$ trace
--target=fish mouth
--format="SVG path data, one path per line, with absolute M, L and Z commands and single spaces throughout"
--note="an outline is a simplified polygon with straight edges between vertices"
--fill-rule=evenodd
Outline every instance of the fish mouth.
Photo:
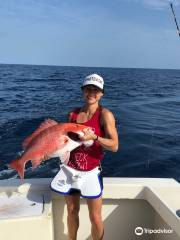
M 80 141 L 81 140 L 79 134 L 77 133 L 71 132 L 67 132 L 67 136 L 72 140 L 75 141 Z

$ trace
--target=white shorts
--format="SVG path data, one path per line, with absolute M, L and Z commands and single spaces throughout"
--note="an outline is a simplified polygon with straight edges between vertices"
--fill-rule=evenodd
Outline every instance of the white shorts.
M 98 166 L 94 169 L 89 171 L 79 171 L 72 168 L 64 164 L 60 165 L 61 169 L 60 170 L 57 174 L 52 181 L 50 186 L 52 190 L 62 194 L 68 195 L 71 194 L 72 189 L 73 190 L 78 190 L 83 198 L 97 198 L 101 196 L 103 188 L 101 179 L 100 175 L 101 171 Z

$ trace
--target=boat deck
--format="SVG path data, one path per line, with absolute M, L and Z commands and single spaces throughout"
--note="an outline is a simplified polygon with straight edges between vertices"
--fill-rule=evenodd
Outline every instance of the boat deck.
M 146 239 L 155 240 L 180 240 L 180 216 L 177 214 L 180 209 L 180 184 L 173 179 L 151 178 L 104 178 L 103 207 L 103 218 L 105 229 L 105 235 L 104 239 L 119 240 L 119 239 L 126 240 Z M 27 179 L 23 182 L 18 179 L 0 180 L 0 227 L 1 239 L 12 240 L 29 240 L 34 239 L 53 240 L 68 239 L 67 234 L 67 227 L 66 223 L 67 213 L 63 196 L 51 191 L 49 187 L 51 179 Z M 90 224 L 88 216 L 88 211 L 85 199 L 81 199 L 80 220 L 80 227 L 78 233 L 78 240 L 85 240 L 90 239 Z

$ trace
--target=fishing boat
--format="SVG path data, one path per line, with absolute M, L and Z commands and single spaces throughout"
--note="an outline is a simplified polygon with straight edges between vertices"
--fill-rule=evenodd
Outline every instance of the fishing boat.
M 138 239 L 149 240 L 180 240 L 180 184 L 172 178 L 104 178 L 103 207 L 103 218 L 105 229 L 104 240 L 134 240 Z M 49 178 L 45 179 L 27 179 L 23 180 L 17 179 L 0 180 L 0 239 L 5 240 L 30 240 L 34 239 L 53 240 L 68 240 L 66 223 L 67 211 L 63 196 L 50 190 L 50 183 L 52 179 Z M 78 231 L 78 240 L 86 240 L 91 239 L 88 211 L 85 199 L 82 198 L 80 212 L 80 227 Z

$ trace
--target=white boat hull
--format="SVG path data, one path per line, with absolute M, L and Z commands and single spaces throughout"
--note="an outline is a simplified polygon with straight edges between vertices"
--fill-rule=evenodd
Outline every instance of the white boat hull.
M 105 240 L 133 240 L 137 239 L 166 240 L 180 240 L 180 218 L 176 213 L 180 206 L 180 184 L 172 179 L 138 178 L 104 178 L 103 208 L 103 218 L 105 229 Z M 51 179 L 28 179 L 23 182 L 17 179 L 5 180 L 0 181 L 0 239 L 7 240 L 42 240 L 61 240 L 68 239 L 67 234 L 67 226 L 66 222 L 67 214 L 66 208 L 63 196 L 51 191 L 49 186 Z M 90 224 L 88 215 L 88 211 L 85 199 L 81 199 L 80 220 L 80 227 L 78 233 L 78 240 L 90 239 Z

